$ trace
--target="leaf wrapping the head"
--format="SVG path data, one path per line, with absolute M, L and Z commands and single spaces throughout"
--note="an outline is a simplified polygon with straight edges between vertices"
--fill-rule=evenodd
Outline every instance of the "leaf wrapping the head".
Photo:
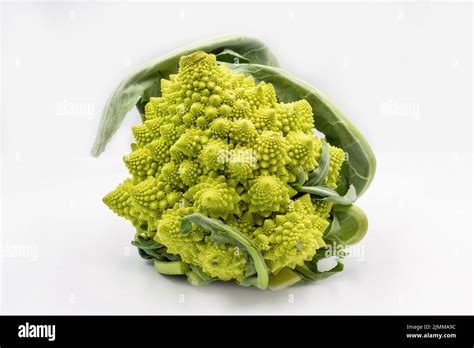
M 357 198 L 357 194 L 354 186 L 350 185 L 349 189 L 344 196 L 342 196 L 334 190 L 325 186 L 307 186 L 295 185 L 294 187 L 298 192 L 302 192 L 309 193 L 317 199 L 331 202 L 342 205 L 350 205 L 354 203 Z
M 161 96 L 160 78 L 169 78 L 169 75 L 177 72 L 179 59 L 183 56 L 199 50 L 209 53 L 217 54 L 226 52 L 220 59 L 227 59 L 233 55 L 238 55 L 242 61 L 278 67 L 278 61 L 268 47 L 258 39 L 251 37 L 238 35 L 217 38 L 188 45 L 156 59 L 141 67 L 124 78 L 116 88 L 107 101 L 103 111 L 97 135 L 91 151 L 92 156 L 97 157 L 104 151 L 107 144 L 118 129 L 126 115 L 135 105 L 143 112 L 143 107 L 151 96 L 156 97 Z
M 330 163 L 329 148 L 326 141 L 322 138 L 322 146 L 320 158 L 318 167 L 310 174 L 307 183 L 306 181 L 306 186 L 317 186 L 322 184 L 327 176 L 329 172 L 330 167 Z
M 354 205 L 347 206 L 335 205 L 332 209 L 332 213 L 333 219 L 331 224 L 324 236 L 324 239 L 335 242 L 339 244 L 348 246 L 356 244 L 364 238 L 368 229 L 368 220 L 366 215 L 361 209 Z

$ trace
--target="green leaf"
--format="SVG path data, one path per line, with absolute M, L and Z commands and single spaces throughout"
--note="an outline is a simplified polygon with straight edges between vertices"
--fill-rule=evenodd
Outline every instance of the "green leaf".
M 255 266 L 256 265 L 252 262 L 248 262 L 247 265 L 246 271 L 245 273 L 245 277 L 250 277 L 254 276 L 257 272 Z M 248 254 L 246 254 L 247 256 L 248 259 Z
M 302 166 L 300 166 L 300 170 L 296 183 L 298 185 L 304 185 L 305 178 L 305 174 L 304 170 Z
M 249 254 L 249 253 L 245 252 L 244 254 L 246 258 L 247 262 L 247 267 L 245 273 L 245 277 L 237 283 L 241 286 L 247 287 L 254 286 L 258 287 L 258 276 L 255 264 Z
M 344 270 L 344 265 L 341 260 L 340 257 L 336 257 L 337 264 L 331 269 L 327 271 L 321 272 L 318 269 L 318 261 L 340 255 L 341 251 L 334 250 L 333 248 L 322 248 L 317 250 L 313 258 L 309 261 L 305 261 L 304 265 L 295 267 L 294 271 L 298 273 L 304 280 L 314 281 L 321 280 L 340 272 Z
M 330 270 L 322 272 L 318 271 L 317 268 L 310 269 L 310 265 L 306 263 L 302 266 L 296 266 L 294 270 L 306 280 L 315 281 L 321 280 L 329 277 L 343 271 L 345 265 L 340 261 L 338 259 L 336 266 Z
M 153 252 L 153 251 L 150 253 L 148 253 L 141 249 L 138 249 L 139 256 L 146 260 L 158 258 L 162 257 L 158 254 Z
M 267 288 L 268 284 L 268 270 L 264 260 L 261 254 L 258 250 L 253 242 L 246 236 L 234 228 L 225 224 L 220 220 L 207 217 L 200 213 L 194 213 L 183 217 L 181 224 L 181 233 L 186 234 L 192 232 L 192 224 L 195 224 L 201 227 L 210 230 L 215 236 L 210 238 L 216 238 L 220 242 L 231 241 L 242 249 L 247 252 L 255 268 L 257 275 L 247 278 L 239 284 L 245 286 L 253 285 L 261 289 Z
M 216 54 L 216 58 L 218 61 L 235 64 L 250 63 L 248 59 L 238 53 L 233 51 L 229 49 L 225 49 L 221 52 Z
M 233 243 L 243 250 L 247 249 L 244 245 L 235 239 L 226 232 L 226 228 L 232 228 L 221 221 L 217 219 L 212 219 L 205 217 L 207 216 L 201 215 L 205 218 L 199 218 L 199 222 L 196 222 L 197 218 L 183 218 L 181 222 L 181 232 L 186 235 L 192 231 L 192 224 L 194 223 L 206 229 L 211 231 L 211 239 L 214 243 L 219 244 L 229 244 Z
M 340 230 L 341 229 L 339 221 L 337 215 L 333 215 L 332 220 L 329 225 L 324 234 L 324 238 L 331 241 L 337 241 L 337 234 Z
M 329 172 L 330 168 L 330 163 L 329 148 L 326 141 L 322 138 L 322 146 L 321 153 L 318 166 L 309 176 L 308 180 L 304 186 L 317 186 L 322 184 L 327 176 Z
M 160 261 L 175 261 L 180 260 L 179 255 L 169 254 L 164 246 L 159 243 L 155 242 L 153 239 L 149 239 L 144 237 L 140 235 L 137 235 L 134 241 L 130 243 L 136 247 L 137 247 L 140 256 L 145 259 L 149 260 L 150 259 L 156 259 Z
M 229 244 L 234 243 L 234 240 L 227 235 L 221 231 L 212 231 L 210 237 L 213 242 L 217 244 Z
M 191 264 L 190 266 L 191 270 L 187 275 L 188 277 L 188 281 L 193 285 L 199 286 L 203 285 L 207 285 L 211 283 L 212 282 L 217 280 L 217 278 L 215 278 L 211 277 L 202 271 L 200 267 Z
M 293 187 L 299 192 L 303 192 L 308 193 L 317 197 L 314 198 L 321 200 L 328 201 L 338 204 L 343 205 L 351 205 L 356 200 L 357 196 L 356 191 L 353 185 L 350 186 L 348 190 L 344 196 L 339 195 L 339 193 L 325 186 L 301 186 L 297 185 Z
M 196 43 L 183 47 L 152 61 L 137 69 L 122 80 L 109 98 L 105 105 L 96 138 L 91 151 L 92 156 L 97 157 L 104 151 L 107 144 L 118 129 L 126 115 L 135 104 L 143 114 L 143 107 L 151 96 L 160 97 L 160 78 L 169 78 L 169 75 L 177 72 L 180 57 L 199 50 L 209 53 L 218 54 L 228 49 L 227 53 L 232 52 L 243 57 L 249 62 L 272 66 L 278 66 L 278 61 L 266 45 L 256 38 L 244 36 L 227 36 Z
M 375 156 L 370 146 L 363 136 L 346 116 L 319 90 L 288 72 L 280 68 L 258 64 L 241 64 L 237 65 L 222 63 L 235 72 L 252 76 L 257 83 L 264 81 L 274 86 L 279 101 L 290 102 L 304 98 L 310 103 L 313 109 L 315 123 L 318 130 L 324 134 L 327 141 L 331 144 L 341 148 L 347 153 L 348 159 L 343 164 L 341 171 L 343 176 L 341 186 L 342 192 L 346 191 L 352 184 L 355 188 L 359 198 L 369 186 L 375 174 L 376 166 Z
M 333 219 L 324 236 L 324 240 L 332 241 L 342 245 L 346 245 L 348 246 L 356 244 L 364 238 L 368 229 L 368 220 L 366 215 L 361 209 L 354 205 L 349 206 L 333 205 L 332 212 Z

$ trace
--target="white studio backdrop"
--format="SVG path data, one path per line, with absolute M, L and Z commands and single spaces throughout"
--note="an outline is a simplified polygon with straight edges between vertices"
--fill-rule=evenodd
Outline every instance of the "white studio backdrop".
M 10 314 L 472 314 L 472 3 L 377 3 L 373 2 L 261 3 L 118 3 L 39 3 L 1 3 L 2 116 L 1 123 L 2 224 L 1 229 L 1 313 Z M 279 292 L 242 288 L 225 283 L 195 288 L 182 279 L 159 276 L 140 256 L 130 244 L 134 232 L 130 224 L 114 215 L 100 200 L 128 174 L 121 160 L 133 139 L 129 128 L 140 119 L 133 110 L 100 159 L 88 157 L 104 102 L 123 76 L 145 62 L 191 42 L 214 36 L 237 33 L 253 35 L 266 42 L 280 60 L 281 66 L 324 91 L 347 114 L 366 137 L 377 155 L 378 167 L 374 183 L 357 203 L 369 216 L 369 233 L 347 259 L 345 272 L 323 281 L 296 286 Z

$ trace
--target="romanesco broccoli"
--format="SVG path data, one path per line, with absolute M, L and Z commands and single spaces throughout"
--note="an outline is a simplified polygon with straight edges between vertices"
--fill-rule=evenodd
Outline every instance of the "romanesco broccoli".
M 144 108 L 143 123 L 132 128 L 136 142 L 123 160 L 131 176 L 105 197 L 104 202 L 117 214 L 131 221 L 136 229 L 136 239 L 146 237 L 168 254 L 174 256 L 191 267 L 177 267 L 193 274 L 188 276 L 193 284 L 218 279 L 225 281 L 235 279 L 240 285 L 255 285 L 251 280 L 253 275 L 262 271 L 262 264 L 274 276 L 282 270 L 286 278 L 296 266 L 303 266 L 314 257 L 317 251 L 326 245 L 322 235 L 328 227 L 332 202 L 298 192 L 294 184 L 301 175 L 304 182 L 319 166 L 323 151 L 322 140 L 311 133 L 314 126 L 312 106 L 304 99 L 288 103 L 278 102 L 273 84 L 262 82 L 256 84 L 252 77 L 236 73 L 217 63 L 215 55 L 198 51 L 180 58 L 178 73 L 161 80 L 161 96 L 151 98 Z M 327 175 L 319 181 L 329 189 L 337 188 L 345 151 L 329 144 L 329 157 Z M 198 212 L 218 226 L 220 222 L 228 226 L 234 234 L 232 238 L 209 227 L 193 224 L 188 232 L 183 234 L 182 227 L 185 216 Z M 255 252 L 263 258 L 261 264 L 255 257 Z M 259 287 L 267 287 L 264 281 Z M 235 239 L 235 233 L 242 237 Z

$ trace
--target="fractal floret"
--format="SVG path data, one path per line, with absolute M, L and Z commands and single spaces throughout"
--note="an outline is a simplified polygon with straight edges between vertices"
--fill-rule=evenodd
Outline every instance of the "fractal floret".
M 313 263 L 327 255 L 327 246 L 335 239 L 325 238 L 328 233 L 335 234 L 340 225 L 335 219 L 334 207 L 349 206 L 356 199 L 353 185 L 343 191 L 335 191 L 343 177 L 342 169 L 346 159 L 344 150 L 315 135 L 314 109 L 305 98 L 280 101 L 274 85 L 233 69 L 231 65 L 217 60 L 216 55 L 198 50 L 180 57 L 177 71 L 160 79 L 160 89 L 148 98 L 141 111 L 142 123 L 132 127 L 134 139 L 130 153 L 122 158 L 130 175 L 102 200 L 118 215 L 130 221 L 136 230 L 133 243 L 144 258 L 153 260 L 157 272 L 171 275 L 184 274 L 193 285 L 207 284 L 213 281 L 235 281 L 238 285 L 278 289 L 302 280 L 321 279 L 337 271 L 319 271 Z

